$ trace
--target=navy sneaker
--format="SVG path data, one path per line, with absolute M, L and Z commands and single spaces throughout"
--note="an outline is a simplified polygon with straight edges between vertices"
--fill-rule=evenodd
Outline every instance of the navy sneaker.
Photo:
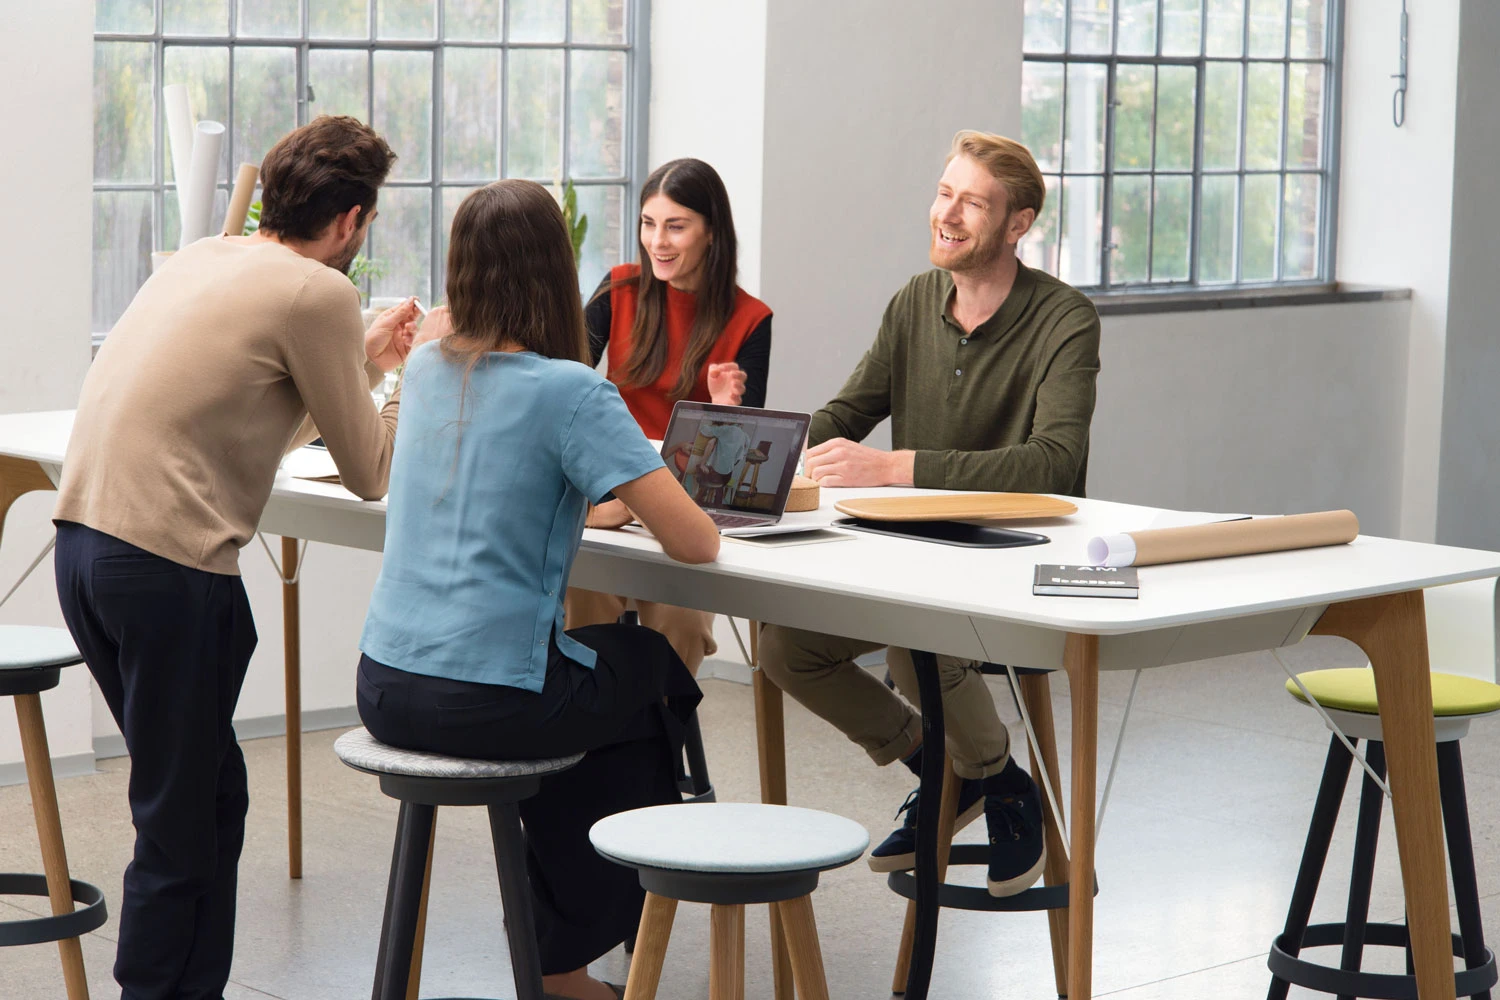
M 1027 775 L 1026 780 L 1029 787 L 1024 790 L 985 796 L 984 808 L 990 844 L 988 875 L 988 889 L 991 896 L 1004 897 L 1018 894 L 1031 886 L 1041 877 L 1045 863 L 1045 845 L 1040 794 L 1036 785 Z
M 867 862 L 872 870 L 881 873 L 910 870 L 915 866 L 916 825 L 918 812 L 919 791 L 914 789 L 897 812 L 897 819 L 906 814 L 902 824 L 868 855 Z M 963 779 L 960 784 L 957 819 L 954 828 L 955 834 L 975 820 L 985 809 L 986 798 L 981 780 Z

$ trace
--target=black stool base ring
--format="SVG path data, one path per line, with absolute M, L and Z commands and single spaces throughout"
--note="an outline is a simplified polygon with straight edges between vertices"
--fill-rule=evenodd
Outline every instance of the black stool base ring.
M 1415 976 L 1340 970 L 1306 960 L 1288 953 L 1288 942 L 1284 933 L 1274 940 L 1268 959 L 1268 967 L 1275 977 L 1289 983 L 1323 993 L 1358 996 L 1370 1000 L 1417 1000 L 1418 995 Z M 1457 996 L 1471 996 L 1488 990 L 1500 980 L 1494 952 L 1486 948 L 1484 964 L 1457 972 L 1455 978 Z M 1409 933 L 1405 925 L 1380 923 L 1366 924 L 1365 945 L 1406 948 L 1409 942 Z M 1343 922 L 1308 925 L 1301 944 L 1302 949 L 1342 945 L 1345 928 Z M 1460 936 L 1452 935 L 1452 946 L 1455 957 L 1463 957 L 1463 944 Z
M 107 913 L 103 892 L 95 886 L 75 879 L 69 881 L 72 900 L 81 907 L 70 914 L 0 922 L 0 947 L 36 944 L 81 937 L 106 923 Z M 0 895 L 49 897 L 47 880 L 44 875 L 7 873 L 0 873 Z
M 1011 896 L 995 897 L 990 895 L 987 888 L 955 885 L 944 881 L 938 888 L 938 905 L 943 908 L 999 912 L 1035 911 L 1065 908 L 1069 906 L 1070 887 L 1068 883 L 1051 886 L 1034 887 Z M 988 844 L 961 844 L 951 846 L 949 866 L 988 866 Z M 916 896 L 916 877 L 910 870 L 888 874 L 888 886 L 898 895 L 914 900 Z M 1098 884 L 1095 878 L 1094 895 L 1098 895 Z

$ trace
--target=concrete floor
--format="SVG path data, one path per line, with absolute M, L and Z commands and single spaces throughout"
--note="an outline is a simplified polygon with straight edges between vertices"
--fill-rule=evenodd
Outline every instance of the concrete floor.
M 1095 994 L 1128 1000 L 1178 1000 L 1264 996 L 1266 948 L 1282 922 L 1327 744 L 1326 732 L 1312 712 L 1284 695 L 1282 671 L 1268 653 L 1150 671 L 1143 676 L 1098 849 Z M 304 738 L 306 877 L 294 883 L 286 877 L 283 740 L 247 741 L 252 801 L 241 875 L 237 951 L 228 1000 L 364 998 L 369 993 L 397 809 L 371 779 L 341 766 L 330 749 L 337 732 L 319 732 Z M 492 856 L 481 809 L 441 811 L 422 995 L 512 997 Z M 1040 915 L 945 912 L 942 917 L 933 998 L 1052 998 L 1055 992 L 1045 919 Z M 826 875 L 814 899 L 830 985 L 834 997 L 886 998 L 905 904 L 861 863 Z M 787 703 L 791 802 L 857 818 L 879 841 L 914 780 L 901 768 L 874 769 L 857 749 L 798 706 Z M 104 761 L 96 774 L 60 782 L 59 791 L 72 873 L 102 886 L 114 911 L 132 840 L 125 798 L 128 761 Z M 753 800 L 759 796 L 750 688 L 723 681 L 706 681 L 703 726 L 712 773 L 722 800 Z M 1500 844 L 1500 724 L 1479 723 L 1463 746 L 1488 940 L 1500 929 Z M 660 996 L 675 999 L 707 996 L 708 908 L 685 904 L 678 913 Z M 65 996 L 54 945 L 0 950 L 0 999 L 42 1000 Z M 0 787 L 0 871 L 41 871 L 26 789 Z M 1342 913 L 1357 783 L 1352 780 L 1316 919 L 1336 920 Z M 763 911 L 751 910 L 747 936 L 747 997 L 770 997 L 768 931 Z M 1388 811 L 1371 918 L 1400 919 L 1403 910 Z M 119 996 L 110 976 L 117 926 L 114 917 L 83 944 L 94 997 Z M 1312 639 L 1283 654 L 1295 669 L 1360 663 L 1353 648 L 1337 640 Z M 1103 678 L 1101 778 L 1129 689 L 1128 674 Z M 1057 675 L 1053 687 L 1066 776 L 1068 713 L 1066 680 Z M 0 920 L 47 912 L 44 899 L 0 899 Z M 623 982 L 626 957 L 617 951 L 598 962 L 596 974 Z M 1018 746 L 1023 737 L 1009 696 L 991 679 Z M 1368 967 L 1398 972 L 1398 956 L 1375 956 Z M 982 822 L 959 839 L 982 840 Z M 954 877 L 977 882 L 977 868 Z

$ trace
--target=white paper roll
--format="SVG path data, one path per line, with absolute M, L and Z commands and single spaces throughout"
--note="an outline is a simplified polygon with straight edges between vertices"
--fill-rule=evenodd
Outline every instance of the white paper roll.
M 163 100 L 175 182 L 179 192 L 179 208 L 181 208 L 181 190 L 189 175 L 192 155 L 194 129 L 186 86 L 182 84 L 174 84 L 163 87 Z
M 205 120 L 198 123 L 195 132 L 192 157 L 185 186 L 179 189 L 182 228 L 179 248 L 186 248 L 190 243 L 213 234 L 218 227 L 211 219 L 221 151 L 225 128 L 221 123 Z
M 1123 533 L 1098 537 L 1089 540 L 1087 552 L 1090 565 L 1106 567 L 1126 567 L 1132 565 L 1136 556 L 1136 544 L 1131 535 Z

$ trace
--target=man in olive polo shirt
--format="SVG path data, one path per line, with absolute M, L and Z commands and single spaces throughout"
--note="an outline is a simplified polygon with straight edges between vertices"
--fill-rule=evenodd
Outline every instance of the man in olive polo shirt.
M 805 471 L 828 487 L 914 486 L 939 489 L 1053 493 L 1083 496 L 1098 367 L 1099 321 L 1091 300 L 1063 282 L 1020 264 L 1015 250 L 1044 204 L 1044 180 L 1025 146 L 996 135 L 964 130 L 956 136 L 930 213 L 932 270 L 914 277 L 889 303 L 874 343 L 836 397 L 812 417 Z M 1040 800 L 1035 783 L 1011 758 L 1008 734 L 975 662 L 938 656 L 949 754 L 961 778 L 958 829 L 985 812 L 990 838 L 989 891 L 997 897 L 1019 893 L 1039 879 L 1044 863 Z M 906 701 L 852 661 L 882 644 L 768 625 L 761 635 L 761 665 L 776 684 L 860 745 L 879 766 L 900 759 L 920 774 L 921 719 Z M 875 871 L 899 871 L 914 866 L 916 792 L 904 804 L 905 822 L 869 855 Z M 892 680 L 910 702 L 917 702 L 917 684 L 909 651 L 892 647 L 885 653 Z M 884 451 L 857 443 L 890 416 L 894 451 Z

